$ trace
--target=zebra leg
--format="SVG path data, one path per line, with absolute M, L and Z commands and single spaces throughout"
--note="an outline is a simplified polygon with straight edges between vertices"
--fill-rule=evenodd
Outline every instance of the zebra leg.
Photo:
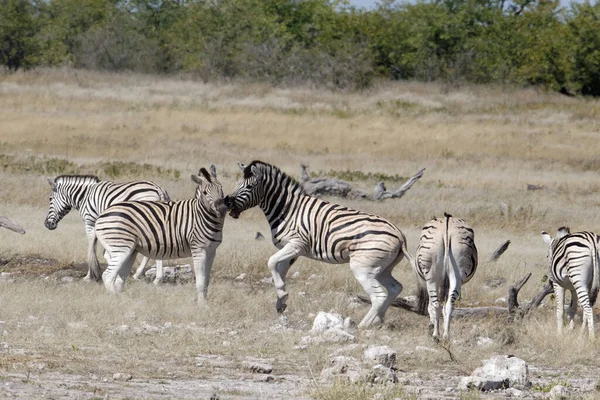
M 268 266 L 272 276 L 276 290 L 277 296 L 276 309 L 278 313 L 283 313 L 287 307 L 286 303 L 288 296 L 288 294 L 285 289 L 285 278 L 293 259 L 298 258 L 302 253 L 297 244 L 293 243 L 289 243 L 268 259 Z
M 118 293 L 123 288 L 123 280 L 120 276 L 120 272 L 124 265 L 127 269 L 127 262 L 131 263 L 129 266 L 129 271 L 135 258 L 131 256 L 134 251 L 133 247 L 132 249 L 122 249 L 125 251 L 114 252 L 110 253 L 110 261 L 108 266 L 102 274 L 102 279 L 107 290 L 113 293 Z M 117 283 L 118 278 L 122 282 Z
M 100 281 L 102 276 L 96 252 L 96 248 L 97 240 L 95 235 L 94 226 L 86 224 L 86 232 L 88 239 L 88 250 L 87 257 L 88 267 L 88 271 L 86 275 L 83 279 L 86 281 Z
M 119 293 L 123 291 L 124 284 L 129 276 L 133 265 L 136 259 L 137 252 L 134 251 L 121 265 L 121 266 L 117 271 L 117 275 L 115 281 L 115 293 Z
M 164 277 L 163 261 L 161 260 L 156 260 L 156 274 L 155 278 L 153 282 L 154 285 L 158 285 L 162 284 Z
M 365 263 L 350 258 L 350 267 L 355 277 L 369 296 L 372 305 L 369 311 L 359 324 L 359 328 L 368 328 L 373 326 L 380 325 L 383 321 L 381 317 L 382 313 L 380 311 L 383 306 L 387 301 L 388 293 L 386 289 L 376 278 L 381 269 Z
M 564 303 L 565 294 L 565 290 L 560 285 L 553 281 L 553 286 L 555 294 L 556 302 L 557 329 L 558 334 L 562 334 L 563 330 Z
M 577 294 L 575 290 L 570 290 L 571 295 L 571 299 L 569 308 L 567 313 L 569 318 L 569 330 L 573 330 L 575 326 L 575 322 L 574 320 L 577 312 L 578 304 L 578 298 Z M 585 328 L 585 318 L 583 323 Z
M 452 265 L 449 272 L 449 283 L 448 298 L 445 306 L 443 311 L 444 323 L 444 330 L 443 339 L 448 341 L 449 337 L 450 325 L 452 314 L 454 309 L 454 305 L 455 301 L 459 298 L 461 290 L 461 277 L 460 272 L 451 254 L 450 258 Z
M 195 274 L 197 294 L 197 301 L 199 305 L 206 305 L 208 287 L 209 285 L 211 269 L 215 257 L 216 251 L 214 250 L 199 249 L 193 252 L 193 259 Z M 159 260 L 157 260 L 158 265 Z
M 144 256 L 141 262 L 133 276 L 133 279 L 138 280 L 139 280 L 143 273 L 146 266 L 147 266 L 149 259 L 148 257 Z
M 428 311 L 430 318 L 430 320 L 433 326 L 433 331 L 432 335 L 433 339 L 437 341 L 439 338 L 439 330 L 440 310 L 440 306 L 438 298 L 438 284 L 436 279 L 432 278 L 428 278 L 426 282 L 427 289 L 429 300 Z
M 387 298 L 381 306 L 379 310 L 378 315 L 381 321 L 383 321 L 385 313 L 391 304 L 397 297 L 401 292 L 403 288 L 402 284 L 395 279 L 392 274 L 393 269 L 395 265 L 390 265 L 376 278 L 385 288 L 387 291 Z
M 586 287 L 577 288 L 579 296 L 580 301 L 583 309 L 583 313 L 581 333 L 585 332 L 586 325 L 587 325 L 590 338 L 594 338 L 593 308 L 592 310 L 589 298 L 589 295 Z

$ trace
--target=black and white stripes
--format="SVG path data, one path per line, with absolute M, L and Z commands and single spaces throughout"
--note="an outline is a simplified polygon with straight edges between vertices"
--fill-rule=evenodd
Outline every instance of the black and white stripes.
M 69 213 L 72 208 L 79 210 L 80 214 L 84 220 L 86 232 L 88 237 L 88 273 L 85 279 L 91 279 L 97 281 L 101 280 L 101 273 L 96 254 L 96 239 L 94 235 L 94 226 L 100 213 L 113 204 L 124 201 L 170 201 L 167 193 L 155 183 L 148 181 L 136 181 L 124 183 L 118 183 L 107 181 L 100 181 L 96 176 L 74 175 L 63 175 L 47 181 L 53 190 L 49 199 L 49 209 L 44 225 L 51 230 L 55 229 L 62 218 Z
M 426 305 L 433 325 L 433 339 L 439 339 L 440 302 L 447 302 L 443 308 L 444 324 L 443 339 L 448 339 L 449 335 L 450 323 L 455 301 L 459 298 L 461 291 L 461 285 L 468 282 L 476 272 L 478 261 L 478 254 L 474 239 L 474 230 L 463 220 L 444 213 L 444 218 L 435 218 L 430 221 L 422 228 L 419 245 L 415 258 L 415 269 L 419 286 L 419 305 L 423 313 Z
M 594 336 L 593 314 L 592 307 L 595 302 L 600 285 L 600 276 L 598 248 L 600 241 L 600 237 L 591 232 L 585 232 L 570 233 L 569 228 L 563 227 L 558 230 L 557 236 L 553 239 L 545 232 L 541 232 L 543 239 L 549 245 L 548 254 L 549 276 L 552 281 L 556 299 L 557 331 L 562 334 L 564 309 L 565 289 L 571 291 L 571 305 L 568 312 L 570 322 L 569 327 L 574 329 L 574 319 L 577 309 L 577 302 L 581 303 L 583 310 L 583 319 L 582 332 L 587 325 L 590 337 Z
M 231 195 L 225 198 L 231 217 L 238 218 L 241 212 L 258 205 L 264 213 L 270 225 L 274 245 L 280 250 L 269 259 L 268 263 L 277 291 L 277 311 L 284 312 L 288 295 L 285 289 L 285 278 L 290 266 L 298 257 L 303 256 L 331 263 L 349 263 L 356 278 L 371 298 L 372 308 L 359 325 L 365 327 L 381 323 L 386 310 L 402 289 L 402 285 L 392 276 L 393 269 L 405 255 L 412 258 L 406 250 L 406 241 L 403 233 L 386 219 L 309 196 L 304 194 L 300 185 L 293 179 L 274 166 L 255 160 L 247 166 L 239 164 L 244 174 Z
M 148 257 L 159 259 L 173 259 L 193 256 L 199 302 L 203 302 L 206 297 L 212 264 L 218 247 L 222 240 L 222 232 L 226 210 L 223 200 L 222 186 L 216 178 L 216 172 L 213 166 L 211 175 L 203 167 L 200 171 L 200 176 L 192 175 L 192 180 L 198 185 L 193 199 L 167 203 L 155 201 L 137 201 L 123 202 L 108 208 L 101 214 L 96 222 L 95 232 L 99 241 L 109 254 L 109 264 L 102 277 L 106 288 L 113 292 L 120 292 L 131 270 L 132 265 L 138 252 Z

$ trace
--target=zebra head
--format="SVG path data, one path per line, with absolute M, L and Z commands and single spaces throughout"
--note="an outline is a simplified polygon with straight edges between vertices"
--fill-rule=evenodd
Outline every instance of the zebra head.
M 66 190 L 57 182 L 58 178 L 54 179 L 46 178 L 52 190 L 49 200 L 49 207 L 47 216 L 44 223 L 47 229 L 52 230 L 56 229 L 58 224 L 63 217 L 69 213 L 72 207 L 71 202 Z
M 547 232 L 543 231 L 541 234 L 543 239 L 548 245 L 548 252 L 547 256 L 550 261 L 553 256 L 553 250 L 560 239 L 570 234 L 570 229 L 567 227 L 562 227 L 558 229 L 556 237 L 552 238 Z
M 224 197 L 221 184 L 217 179 L 216 168 L 213 164 L 210 168 L 210 174 L 205 168 L 201 168 L 198 175 L 191 175 L 192 181 L 198 184 L 196 191 L 196 198 L 204 209 L 216 215 L 220 218 L 222 218 L 226 215 L 227 208 L 224 203 Z
M 225 204 L 230 211 L 230 216 L 237 219 L 242 212 L 255 206 L 258 205 L 264 194 L 264 188 L 262 184 L 263 175 L 257 165 L 253 163 L 247 165 L 238 162 L 238 165 L 243 172 L 243 176 L 238 182 L 233 192 L 229 195 L 225 197 Z

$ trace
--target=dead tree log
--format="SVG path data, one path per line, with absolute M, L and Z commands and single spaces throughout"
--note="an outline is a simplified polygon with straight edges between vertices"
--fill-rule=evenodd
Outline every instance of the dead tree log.
M 506 317 L 511 321 L 517 318 L 522 318 L 526 316 L 533 310 L 538 307 L 546 296 L 552 292 L 552 283 L 548 282 L 532 300 L 523 307 L 519 305 L 518 298 L 519 290 L 526 284 L 532 274 L 529 273 L 515 284 L 508 289 L 508 307 L 494 306 L 475 307 L 455 308 L 452 317 L 487 317 L 491 316 Z M 420 311 L 417 305 L 417 301 L 406 298 L 398 298 L 393 301 L 391 305 L 393 307 L 401 308 L 420 315 L 428 315 L 426 311 L 424 313 Z M 371 304 L 370 299 L 363 295 L 357 295 L 358 299 L 366 303 Z
M 489 259 L 489 262 L 495 262 L 508 248 L 511 242 L 512 241 L 508 240 L 506 242 L 501 245 L 498 249 L 496 249 Z
M 414 175 L 407 180 L 397 191 L 391 192 L 387 191 L 384 182 L 381 182 L 375 187 L 374 200 L 383 200 L 389 198 L 401 198 L 413 185 L 413 184 L 423 176 L 425 169 L 426 168 L 422 168 Z
M 413 186 L 415 182 L 423 176 L 425 168 L 423 168 L 405 182 L 398 190 L 391 192 L 387 191 L 384 182 L 380 182 L 376 185 L 372 196 L 361 190 L 353 188 L 351 184 L 341 179 L 324 177 L 314 178 L 310 178 L 306 165 L 301 164 L 300 182 L 306 194 L 317 196 L 324 195 L 356 199 L 377 200 L 384 200 L 388 198 L 400 198 Z
M 3 227 L 10 230 L 21 234 L 25 234 L 25 230 L 18 224 L 7 217 L 3 216 L 0 216 L 0 227 Z

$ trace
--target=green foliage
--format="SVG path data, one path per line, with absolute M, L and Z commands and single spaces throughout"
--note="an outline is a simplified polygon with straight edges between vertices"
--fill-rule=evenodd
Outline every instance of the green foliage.
M 0 65 L 4 65 L 10 70 L 15 70 L 34 65 L 37 52 L 37 43 L 35 39 L 35 35 L 38 29 L 38 25 L 35 16 L 35 10 L 33 5 L 30 1 L 22 0 L 0 0 Z
M 503 0 L 418 0 L 414 2 L 383 0 L 372 10 L 356 10 L 344 0 L 227 0 L 211 1 L 189 0 L 0 0 L 0 63 L 10 69 L 42 65 L 71 65 L 76 67 L 116 71 L 128 70 L 152 73 L 186 73 L 205 80 L 230 80 L 260 81 L 278 85 L 312 84 L 344 89 L 367 88 L 377 76 L 392 79 L 414 79 L 426 81 L 530 84 L 543 86 L 566 93 L 600 96 L 600 4 L 574 3 L 567 9 L 560 8 L 559 0 L 518 0 L 508 3 Z

